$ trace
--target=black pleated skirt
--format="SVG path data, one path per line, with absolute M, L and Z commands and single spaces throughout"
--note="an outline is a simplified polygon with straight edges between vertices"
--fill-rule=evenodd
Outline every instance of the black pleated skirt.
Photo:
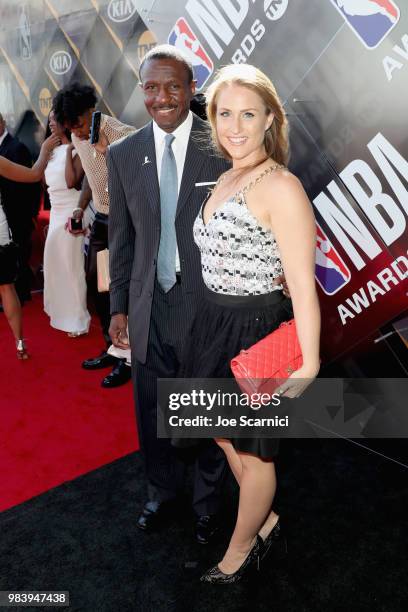
M 183 378 L 229 378 L 233 376 L 230 366 L 231 359 L 237 355 L 241 349 L 247 349 L 277 328 L 282 322 L 293 318 L 291 300 L 286 298 L 280 290 L 261 295 L 239 296 L 216 293 L 206 289 L 205 298 L 200 306 L 184 351 L 179 376 Z M 278 454 L 279 440 L 271 438 L 234 438 L 230 440 L 237 450 L 253 454 L 265 459 L 274 457 Z

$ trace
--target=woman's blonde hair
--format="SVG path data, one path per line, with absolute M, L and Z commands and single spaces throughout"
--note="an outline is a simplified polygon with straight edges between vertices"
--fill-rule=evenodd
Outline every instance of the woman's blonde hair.
M 220 69 L 206 92 L 207 114 L 211 128 L 213 143 L 226 159 L 232 159 L 227 150 L 221 145 L 217 136 L 216 126 L 217 106 L 218 95 L 223 87 L 230 85 L 237 85 L 245 87 L 253 91 L 259 95 L 265 106 L 267 114 L 271 113 L 275 116 L 271 125 L 265 132 L 265 138 L 264 142 L 267 158 L 272 158 L 281 165 L 287 165 L 289 153 L 288 130 L 288 123 L 280 100 L 272 82 L 262 71 L 253 66 L 246 64 L 231 64 Z

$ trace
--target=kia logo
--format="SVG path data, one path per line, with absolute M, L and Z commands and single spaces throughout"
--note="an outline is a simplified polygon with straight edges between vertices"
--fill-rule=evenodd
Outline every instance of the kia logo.
M 72 64 L 72 60 L 71 56 L 68 52 L 64 51 L 57 51 L 50 57 L 50 67 L 53 73 L 57 75 L 62 75 L 67 73 L 71 68 Z
M 136 5 L 135 0 L 111 0 L 108 7 L 108 15 L 111 20 L 117 23 L 125 22 L 129 19 L 135 14 L 136 10 Z

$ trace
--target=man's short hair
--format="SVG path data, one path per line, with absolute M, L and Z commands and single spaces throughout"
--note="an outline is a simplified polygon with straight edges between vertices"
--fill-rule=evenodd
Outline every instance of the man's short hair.
M 78 118 L 88 110 L 95 107 L 97 100 L 94 88 L 90 86 L 74 83 L 66 86 L 57 93 L 54 98 L 52 107 L 55 115 L 56 120 L 59 124 L 63 125 L 67 124 L 74 127 L 78 122 Z
M 170 59 L 182 63 L 185 67 L 188 78 L 188 83 L 191 83 L 194 79 L 193 65 L 181 51 L 172 45 L 166 44 L 154 46 L 151 50 L 150 49 L 143 58 L 139 68 L 139 78 L 142 82 L 141 75 L 143 67 L 147 61 L 153 60 Z

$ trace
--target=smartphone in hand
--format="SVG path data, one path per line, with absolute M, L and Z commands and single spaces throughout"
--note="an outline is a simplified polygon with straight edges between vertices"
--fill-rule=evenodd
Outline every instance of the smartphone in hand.
M 94 111 L 92 115 L 91 131 L 90 136 L 90 143 L 92 144 L 96 144 L 99 140 L 99 135 L 101 120 L 101 111 Z
M 68 228 L 70 233 L 82 232 L 83 230 L 83 223 L 82 218 L 78 218 L 70 217 L 68 223 Z

